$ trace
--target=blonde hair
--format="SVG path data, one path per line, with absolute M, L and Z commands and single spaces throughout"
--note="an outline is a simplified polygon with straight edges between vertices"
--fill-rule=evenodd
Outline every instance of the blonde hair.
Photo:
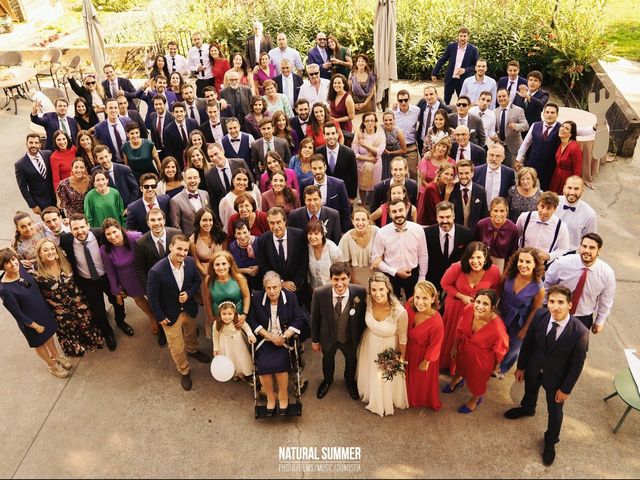
M 44 264 L 40 256 L 40 251 L 43 245 L 48 242 L 52 244 L 54 247 L 58 256 L 57 263 L 62 273 L 66 275 L 71 275 L 72 271 L 72 268 L 63 251 L 49 238 L 41 238 L 36 245 L 36 271 L 40 277 L 51 279 L 57 279 Z
M 426 280 L 419 280 L 416 284 L 414 288 L 414 296 L 416 290 L 421 290 L 425 294 L 431 296 L 434 300 L 431 307 L 435 310 L 439 310 L 440 306 L 439 297 L 439 293 L 437 289 L 433 283 Z M 413 302 L 413 296 L 409 303 L 411 307 L 414 311 L 417 311 Z
M 369 278 L 367 289 L 368 301 L 370 301 L 371 297 L 371 283 L 376 282 L 384 283 L 388 291 L 387 299 L 392 308 L 394 308 L 399 305 L 399 302 L 393 291 L 393 287 L 388 276 L 383 273 L 379 272 L 374 272 Z
M 237 308 L 235 304 L 229 300 L 225 300 L 218 305 L 218 318 L 215 319 L 215 329 L 219 332 L 224 324 L 219 313 L 224 309 L 232 308 L 234 311 L 234 324 L 238 317 Z

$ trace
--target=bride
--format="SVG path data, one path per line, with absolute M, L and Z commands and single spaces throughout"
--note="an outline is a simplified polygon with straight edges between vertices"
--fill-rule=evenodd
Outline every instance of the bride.
M 369 286 L 366 316 L 366 327 L 359 345 L 356 377 L 358 389 L 362 398 L 363 402 L 368 402 L 367 409 L 381 416 L 394 414 L 394 407 L 407 409 L 408 403 L 405 378 L 401 375 L 397 375 L 390 381 L 384 380 L 376 362 L 378 354 L 389 348 L 399 350 L 403 360 L 407 341 L 407 315 L 406 311 L 394 295 L 391 284 L 387 276 L 382 273 L 376 272 L 369 278 Z

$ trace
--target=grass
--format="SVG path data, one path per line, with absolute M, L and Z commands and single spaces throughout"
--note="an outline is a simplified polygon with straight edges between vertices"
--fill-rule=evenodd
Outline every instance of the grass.
M 609 0 L 606 6 L 605 13 L 607 16 L 609 24 L 609 32 L 606 38 L 612 43 L 611 48 L 611 54 L 640 62 L 640 9 L 631 7 L 628 0 Z

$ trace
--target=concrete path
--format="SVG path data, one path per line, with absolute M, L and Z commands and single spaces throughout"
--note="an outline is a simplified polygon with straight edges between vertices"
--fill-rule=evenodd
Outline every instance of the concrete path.
M 206 365 L 193 364 L 193 391 L 183 392 L 166 348 L 158 348 L 144 318 L 132 302 L 127 302 L 128 320 L 136 330 L 135 336 L 127 339 L 117 331 L 118 349 L 114 354 L 105 349 L 74 361 L 74 374 L 67 380 L 54 379 L 27 345 L 8 312 L 0 307 L 0 386 L 0 478 L 89 478 L 276 477 L 298 478 L 359 477 L 587 478 L 636 478 L 640 476 L 640 413 L 632 412 L 616 436 L 611 431 L 626 407 L 618 398 L 605 403 L 602 399 L 613 391 L 613 376 L 626 366 L 622 348 L 640 347 L 637 300 L 640 296 L 640 263 L 638 247 L 640 228 L 637 188 L 640 183 L 640 152 L 637 148 L 634 158 L 604 164 L 595 183 L 596 191 L 586 191 L 585 198 L 599 213 L 599 229 L 605 240 L 603 259 L 614 267 L 618 281 L 617 299 L 607 326 L 599 336 L 592 336 L 586 367 L 565 409 L 565 420 L 555 465 L 546 469 L 539 460 L 547 417 L 542 397 L 536 417 L 510 423 L 501 414 L 519 401 L 524 389 L 509 376 L 501 381 L 492 379 L 483 406 L 471 415 L 457 415 L 456 410 L 469 397 L 466 389 L 443 397 L 444 408 L 436 413 L 419 409 L 397 411 L 393 417 L 379 418 L 349 397 L 339 374 L 342 368 L 340 359 L 334 384 L 326 399 L 317 400 L 314 393 L 321 379 L 320 358 L 308 348 L 306 374 L 311 386 L 303 398 L 304 410 L 302 418 L 254 421 L 252 395 L 247 385 L 235 383 L 220 384 L 212 379 Z M 0 111 L 0 138 L 4 139 L 1 158 L 6 174 L 0 177 L 0 245 L 6 245 L 14 234 L 11 219 L 16 210 L 26 209 L 13 177 L 13 162 L 24 153 L 23 140 L 28 130 L 29 103 L 21 101 L 17 118 L 12 112 Z M 305 468 L 325 471 L 290 472 L 292 465 L 279 464 L 278 449 L 285 446 L 320 447 L 360 447 L 362 460 L 349 466 L 353 471 L 343 471 L 346 463 L 303 463 Z M 421 88 L 412 82 L 412 91 L 419 95 Z M 201 339 L 201 349 L 210 349 L 210 344 Z
M 638 116 L 640 116 L 640 89 L 638 86 L 640 83 L 640 63 L 622 58 L 614 57 L 611 62 L 601 61 L 600 63 L 621 94 L 633 109 Z

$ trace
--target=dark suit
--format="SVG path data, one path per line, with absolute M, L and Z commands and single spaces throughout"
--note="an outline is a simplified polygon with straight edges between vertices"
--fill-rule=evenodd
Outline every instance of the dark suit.
M 104 337 L 113 336 L 113 330 L 108 321 L 104 299 L 104 295 L 106 295 L 114 310 L 115 322 L 118 324 L 124 322 L 126 313 L 124 305 L 118 304 L 114 295 L 112 294 L 106 273 L 96 280 L 82 277 L 78 270 L 78 264 L 73 247 L 74 241 L 74 236 L 70 233 L 63 233 L 60 237 L 60 247 L 64 252 L 73 269 L 74 278 L 77 284 L 85 295 L 89 307 L 92 314 L 92 319 L 100 330 Z M 102 236 L 101 229 L 91 228 L 91 231 L 97 239 L 99 246 L 104 243 Z M 99 260 L 92 254 L 95 264 Z
M 255 39 L 255 35 L 250 35 L 252 36 L 247 37 L 245 47 L 245 57 L 247 60 L 250 69 L 252 69 L 257 63 L 259 59 L 256 58 Z M 267 53 L 273 48 L 271 39 L 269 35 L 263 34 L 261 38 L 260 45 L 260 53 L 266 52 Z
M 420 108 L 420 112 L 417 123 L 416 128 L 416 143 L 418 144 L 419 152 L 422 152 L 424 142 L 422 133 L 426 119 L 424 114 L 428 107 L 427 101 L 423 98 L 418 102 L 417 107 Z M 433 126 L 433 121 L 435 114 L 438 109 L 444 109 L 447 113 L 451 113 L 451 108 L 447 105 L 439 97 L 436 102 L 432 107 L 432 113 L 429 127 Z
M 259 273 L 261 279 L 267 271 L 272 270 L 277 272 L 284 281 L 292 281 L 296 286 L 299 292 L 303 284 L 305 283 L 308 270 L 308 247 L 306 235 L 302 230 L 295 228 L 287 227 L 287 240 L 286 261 L 282 262 L 274 243 L 274 236 L 271 231 L 266 232 L 259 237 L 258 242 L 258 248 L 256 255 L 259 267 Z
M 209 196 L 210 206 L 219 217 L 219 204 L 220 202 L 228 192 L 226 189 L 224 184 L 221 180 L 217 167 L 213 167 L 205 173 L 205 179 Z M 230 179 L 239 168 L 243 168 L 249 171 L 251 176 L 251 171 L 246 162 L 241 159 L 229 158 L 227 160 L 227 165 L 230 170 Z
M 227 130 L 226 121 L 220 120 L 220 125 L 222 133 L 222 136 L 218 139 L 215 138 L 212 130 L 211 125 L 209 118 L 205 116 L 205 121 L 199 125 L 198 129 L 202 132 L 205 139 L 207 143 L 220 143 L 223 136 L 227 134 Z
M 508 76 L 503 76 L 498 80 L 497 85 L 496 91 L 501 89 L 505 89 L 509 90 L 509 86 L 510 80 Z M 518 96 L 517 92 L 520 85 L 524 85 L 527 86 L 527 80 L 524 78 L 518 75 L 516 82 L 512 85 L 512 89 L 515 93 L 514 100 Z M 495 105 L 498 106 L 497 98 L 493 100 L 495 100 Z
M 530 127 L 533 123 L 541 121 L 541 115 L 546 104 L 549 100 L 549 94 L 545 91 L 539 88 L 531 97 L 530 101 L 526 102 L 524 98 L 517 94 L 512 103 L 524 109 L 526 118 Z M 522 136 L 525 137 L 527 132 L 522 132 Z
M 291 74 L 293 77 L 293 87 L 294 103 L 290 106 L 294 107 L 296 101 L 297 101 L 300 89 L 304 82 L 303 77 L 299 75 L 292 72 Z M 283 75 L 281 74 L 272 79 L 276 82 L 277 87 L 277 91 L 282 94 L 284 94 L 283 87 Z
M 110 176 L 107 172 L 107 176 L 110 186 L 117 189 L 123 200 L 125 207 L 127 207 L 141 196 L 138 183 L 130 168 L 130 167 L 112 162 L 113 172 L 115 179 L 115 185 Z M 99 165 L 92 169 L 92 173 L 100 169 L 105 170 Z
M 128 101 L 128 110 L 138 110 L 133 100 L 136 96 L 136 89 L 132 83 L 128 78 L 121 77 L 117 77 L 116 81 L 118 88 L 124 91 L 124 95 Z M 102 80 L 102 86 L 104 91 L 107 98 L 109 98 L 113 96 L 110 85 L 108 80 Z
M 135 248 L 135 267 L 137 275 L 146 292 L 148 280 L 147 276 L 150 270 L 161 258 L 152 236 L 151 232 L 147 232 L 137 240 Z M 169 251 L 168 247 L 174 235 L 183 233 L 179 229 L 167 227 L 165 227 L 166 237 L 165 255 L 164 258 L 168 255 Z
M 353 284 L 349 284 L 349 298 L 342 305 L 342 313 L 348 318 L 342 320 L 347 322 L 346 326 L 347 336 L 346 341 L 339 342 L 337 330 L 340 319 L 335 311 L 332 294 L 333 288 L 331 284 L 319 287 L 314 290 L 311 305 L 311 334 L 313 343 L 320 343 L 323 355 L 322 360 L 324 381 L 330 384 L 333 380 L 335 368 L 335 355 L 338 349 L 342 351 L 345 359 L 345 367 L 344 378 L 348 386 L 355 387 L 356 382 L 355 378 L 357 357 L 356 353 L 362 334 L 366 326 L 365 322 L 366 304 L 366 288 Z M 354 314 L 349 314 L 353 308 Z
M 379 208 L 381 204 L 386 203 L 389 189 L 392 179 L 390 178 L 378 183 L 374 186 L 373 194 L 373 198 L 370 211 L 374 212 Z M 418 190 L 416 181 L 411 179 L 405 179 L 404 183 L 411 204 L 417 205 L 417 196 Z
M 299 335 L 299 341 L 303 342 L 308 335 L 308 320 L 304 312 L 297 301 L 296 294 L 282 288 L 277 307 L 277 313 L 283 333 L 290 328 Z M 252 293 L 251 300 L 251 306 L 247 315 L 247 322 L 258 338 L 261 338 L 258 334 L 260 327 L 268 331 L 271 318 L 271 306 L 264 290 L 259 290 Z M 258 372 L 261 371 L 260 365 L 258 365 Z
M 40 150 L 46 169 L 46 180 L 40 173 L 33 164 L 30 158 L 27 154 L 17 161 L 14 166 L 16 180 L 21 193 L 30 208 L 38 207 L 42 210 L 49 206 L 55 206 L 57 202 L 55 193 L 53 188 L 52 175 L 50 160 L 51 152 L 46 150 Z
M 329 207 L 323 206 L 318 216 L 318 220 L 325 224 L 326 230 L 326 238 L 331 239 L 337 246 L 342 236 L 340 218 L 339 212 Z M 308 207 L 304 206 L 291 211 L 288 216 L 288 224 L 292 227 L 298 228 L 304 232 L 310 220 L 307 208 Z
M 486 163 L 486 151 L 481 147 L 473 143 L 470 143 L 471 157 L 470 159 L 475 167 Z M 456 159 L 456 157 L 459 145 L 455 142 L 453 142 L 450 154 L 450 158 Z
M 182 288 L 178 289 L 171 267 L 169 258 L 165 257 L 157 262 L 149 271 L 147 289 L 149 303 L 154 314 L 159 322 L 165 319 L 169 319 L 169 325 L 174 325 L 180 314 L 184 312 L 193 318 L 197 315 L 198 307 L 195 296 L 199 291 L 201 280 L 200 275 L 196 268 L 194 259 L 186 257 L 184 261 L 184 279 Z M 178 297 L 181 292 L 187 292 L 188 300 L 184 303 L 179 302 Z
M 479 57 L 477 48 L 472 43 L 467 43 L 463 59 L 460 67 L 465 69 L 465 73 L 458 79 L 453 78 L 458 46 L 458 42 L 453 42 L 448 44 L 443 54 L 439 59 L 433 69 L 432 75 L 437 76 L 445 62 L 448 62 L 444 80 L 445 85 L 444 98 L 446 104 L 449 104 L 454 91 L 459 96 L 464 80 L 475 73 L 475 64 Z
M 497 195 L 506 199 L 509 188 L 515 184 L 515 173 L 513 169 L 504 165 L 500 165 L 501 173 L 501 180 L 499 194 Z M 473 182 L 485 187 L 488 165 L 484 164 L 474 169 Z
M 289 118 L 290 126 L 296 133 L 300 141 L 306 137 L 306 130 L 308 123 L 309 118 L 306 123 L 302 126 L 299 118 L 296 114 L 293 117 Z
M 251 146 L 251 160 L 253 164 L 255 178 L 259 178 L 261 172 L 265 171 L 266 166 L 265 145 L 264 147 L 265 140 L 262 138 L 258 138 Z M 274 150 L 278 153 L 286 165 L 288 165 L 291 157 L 290 149 L 287 140 L 277 137 L 273 137 Z
M 307 55 L 306 65 L 313 63 L 319 65 L 320 77 L 326 79 L 330 79 L 332 75 L 332 68 L 326 69 L 322 66 L 325 62 L 320 51 L 320 47 L 316 45 L 308 51 L 308 57 Z M 327 62 L 329 62 L 331 55 L 329 51 L 325 48 Z
M 191 106 L 185 102 L 186 114 L 187 117 L 197 121 L 200 125 L 208 120 L 208 116 L 206 112 L 206 101 L 203 99 L 196 98 Z M 191 109 L 192 105 L 194 107 L 194 116 L 191 116 Z M 198 118 L 193 118 L 198 117 Z
M 230 87 L 223 88 L 220 92 L 220 98 L 225 100 L 231 110 L 232 116 L 237 117 L 242 127 L 244 124 L 244 117 L 250 113 L 250 104 L 253 93 L 251 88 L 241 85 L 238 87 L 238 91 L 239 99 L 238 97 L 239 104 L 236 106 L 234 89 Z
M 323 156 L 327 165 L 326 174 L 333 177 L 341 179 L 345 184 L 349 198 L 354 200 L 358 194 L 358 181 L 356 157 L 355 152 L 350 148 L 340 144 L 334 170 L 332 171 L 328 163 L 327 145 L 316 148 L 315 153 Z
M 60 130 L 60 126 L 57 113 L 53 112 L 47 112 L 41 117 L 31 114 L 30 116 L 31 122 L 44 127 L 46 134 L 45 150 L 53 151 L 55 147 L 53 139 L 54 133 L 58 130 Z M 78 126 L 76 120 L 72 117 L 66 116 L 66 122 L 69 128 L 69 134 L 73 143 L 75 144 L 78 131 Z
M 351 207 L 344 182 L 340 179 L 328 176 L 325 176 L 327 185 L 327 197 L 324 206 L 329 207 L 339 212 L 342 233 L 346 233 L 351 227 Z M 310 185 L 315 185 L 315 179 L 312 177 L 303 179 L 300 183 L 300 197 L 302 197 L 305 188 Z
M 478 221 L 488 216 L 488 209 L 486 199 L 486 192 L 482 185 L 472 182 L 469 202 L 471 203 L 468 221 L 466 227 L 473 231 Z M 462 187 L 459 182 L 454 188 L 449 199 L 455 205 L 455 219 L 461 224 L 463 224 L 464 218 Z
M 182 163 L 183 153 L 188 144 L 188 137 L 190 132 L 198 128 L 198 123 L 194 120 L 186 117 L 184 123 L 187 138 L 183 140 L 181 133 L 175 121 L 165 125 L 163 133 L 164 141 L 164 148 L 163 152 L 164 156 L 172 156 L 177 159 L 179 163 Z
M 158 131 L 157 125 L 158 119 L 158 115 L 156 112 L 152 112 L 148 117 L 149 119 L 147 123 L 147 126 L 151 134 L 151 139 L 154 143 L 157 149 L 160 153 L 160 157 L 163 158 L 167 156 L 164 152 L 164 145 L 163 141 L 164 135 L 164 128 L 174 121 L 174 115 L 166 111 L 164 117 L 160 131 Z
M 449 240 L 453 243 L 453 248 L 449 257 L 445 259 L 440 242 L 440 227 L 437 225 L 432 225 L 424 228 L 428 252 L 429 263 L 429 267 L 425 278 L 432 283 L 440 290 L 441 282 L 442 277 L 447 269 L 454 263 L 460 261 L 462 255 L 466 247 L 473 239 L 472 231 L 460 224 L 455 224 L 454 233 L 453 238 Z
M 138 110 L 127 110 L 127 116 L 131 121 L 136 123 L 140 126 L 140 130 L 141 138 L 149 138 L 149 133 L 145 123 Z
M 94 135 L 104 145 L 108 147 L 113 156 L 113 161 L 121 163 L 123 162 L 119 160 L 121 157 L 121 152 L 113 142 L 111 138 L 109 120 L 106 119 L 96 125 Z M 128 118 L 118 116 L 118 120 L 126 131 L 126 126 L 132 121 Z M 123 145 L 127 140 L 126 136 L 122 141 Z
M 571 393 L 582 371 L 587 354 L 589 338 L 589 330 L 581 323 L 579 319 L 571 315 L 564 329 L 551 346 L 547 349 L 546 342 L 546 336 L 551 316 L 549 310 L 541 307 L 535 314 L 524 338 L 518 359 L 517 368 L 524 371 L 525 391 L 521 404 L 522 408 L 529 413 L 535 412 L 540 385 L 545 389 L 548 413 L 548 427 L 545 433 L 545 443 L 553 444 L 558 442 L 563 416 L 563 403 L 557 403 L 555 399 L 556 391 L 560 390 L 567 395 Z
M 486 142 L 486 138 L 484 130 L 484 125 L 480 116 L 469 113 L 467 116 L 467 126 L 470 131 L 470 142 L 484 148 Z M 458 125 L 458 113 L 451 113 L 449 116 L 449 123 L 451 128 L 455 129 Z
M 126 229 L 132 231 L 137 231 L 143 233 L 149 232 L 149 228 L 146 219 L 147 212 L 144 200 L 145 199 L 141 198 L 128 205 L 127 208 Z M 170 222 L 170 210 L 169 206 L 170 198 L 168 195 L 157 195 L 157 201 L 160 208 L 164 213 L 168 225 Z

